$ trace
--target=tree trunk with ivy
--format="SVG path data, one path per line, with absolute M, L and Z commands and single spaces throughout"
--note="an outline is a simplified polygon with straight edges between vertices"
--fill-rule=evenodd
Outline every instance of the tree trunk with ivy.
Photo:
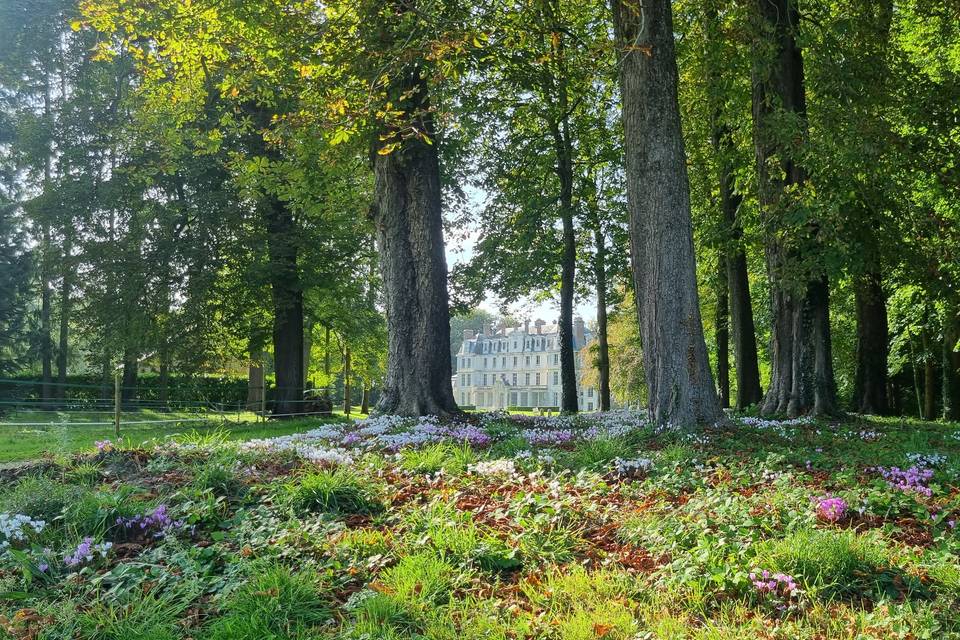
M 799 17 L 794 0 L 756 0 L 754 7 L 756 22 L 752 99 L 756 161 L 759 179 L 759 201 L 766 232 L 765 252 L 771 299 L 771 381 L 761 409 L 764 414 L 833 414 L 837 412 L 829 317 L 829 283 L 817 260 L 815 243 L 799 237 L 815 237 L 818 232 L 816 224 L 808 221 L 801 229 L 789 230 L 786 222 L 793 204 L 790 199 L 807 180 L 805 169 L 795 160 L 797 139 L 803 140 L 807 137 L 805 91 L 801 51 L 796 40 Z M 781 128 L 784 113 L 791 114 L 801 125 L 788 143 Z M 798 237 L 787 239 L 787 233 Z

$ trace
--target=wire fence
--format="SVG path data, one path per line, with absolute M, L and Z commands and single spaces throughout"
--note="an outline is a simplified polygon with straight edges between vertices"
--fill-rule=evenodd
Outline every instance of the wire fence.
M 232 401 L 214 400 L 207 398 L 137 398 L 141 388 L 122 385 L 118 375 L 113 385 L 48 382 L 34 380 L 0 379 L 0 427 L 96 427 L 113 426 L 118 437 L 123 426 L 140 426 L 179 424 L 263 422 L 272 418 L 319 417 L 332 415 L 332 407 L 328 398 L 315 395 L 316 391 L 266 385 L 244 389 L 246 397 Z

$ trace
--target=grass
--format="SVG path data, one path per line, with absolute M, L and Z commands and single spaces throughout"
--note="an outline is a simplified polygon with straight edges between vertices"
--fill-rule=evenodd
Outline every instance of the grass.
M 697 434 L 657 433 L 646 425 L 608 431 L 588 417 L 562 426 L 579 434 L 550 447 L 537 443 L 524 422 L 499 418 L 483 423 L 485 446 L 470 447 L 459 437 L 444 441 L 436 423 L 343 425 L 300 437 L 237 448 L 234 433 L 207 430 L 177 438 L 177 446 L 126 448 L 52 459 L 37 469 L 0 472 L 0 638 L 45 640 L 139 638 L 150 640 L 584 640 L 784 638 L 960 638 L 960 425 L 887 419 L 801 424 L 770 423 L 716 427 Z M 888 485 L 875 467 L 906 467 L 922 463 L 933 475 L 916 491 Z M 260 425 L 260 437 L 316 427 L 316 420 Z M 843 498 L 847 506 L 839 519 L 825 520 L 815 506 L 827 496 Z M 116 524 L 153 517 L 168 514 L 167 524 L 142 531 Z M 787 573 L 797 588 L 771 590 L 754 580 Z M 82 545 L 100 545 L 76 564 L 66 561 Z M 622 461 L 650 462 L 640 474 L 625 472 Z M 16 514 L 47 524 L 22 528 Z
M 45 454 L 62 455 L 92 448 L 95 442 L 108 439 L 115 440 L 112 413 L 74 412 L 18 411 L 0 417 L 0 464 L 37 459 Z M 301 432 L 327 422 L 345 420 L 341 413 L 329 418 L 308 418 L 259 422 L 253 413 L 241 413 L 237 422 L 237 414 L 226 414 L 222 417 L 191 413 L 169 413 L 144 410 L 133 412 L 123 412 L 121 422 L 121 438 L 130 446 L 163 439 L 176 434 L 190 432 L 209 433 L 224 430 L 232 440 L 243 440 L 284 435 Z M 166 422 L 159 424 L 123 424 L 142 421 L 181 420 L 181 422 Z M 46 423 L 39 426 L 12 426 L 17 423 Z M 110 425 L 87 425 L 100 422 L 108 422 Z

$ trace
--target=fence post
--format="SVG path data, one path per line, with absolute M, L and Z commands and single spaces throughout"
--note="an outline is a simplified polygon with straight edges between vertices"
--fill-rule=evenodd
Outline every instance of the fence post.
M 114 399 L 114 416 L 115 436 L 118 440 L 120 437 L 121 405 L 121 376 L 119 371 L 115 372 Z

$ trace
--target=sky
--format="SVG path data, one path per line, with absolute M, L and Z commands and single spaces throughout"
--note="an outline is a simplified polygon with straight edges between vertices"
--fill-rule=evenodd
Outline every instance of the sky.
M 520 319 L 528 319 L 532 321 L 540 319 L 550 323 L 559 320 L 559 298 L 551 300 L 537 301 L 531 299 L 523 300 L 509 306 L 510 313 Z M 455 242 L 450 238 L 445 238 L 446 256 L 448 270 L 452 270 L 454 265 L 468 261 L 473 256 L 473 250 L 477 237 L 477 231 L 470 231 L 463 240 L 459 236 Z M 594 298 L 582 301 L 575 306 L 574 316 L 580 315 L 588 324 L 596 318 L 596 306 Z M 485 300 L 479 305 L 486 310 L 498 314 L 500 313 L 500 300 L 490 292 L 487 292 Z

